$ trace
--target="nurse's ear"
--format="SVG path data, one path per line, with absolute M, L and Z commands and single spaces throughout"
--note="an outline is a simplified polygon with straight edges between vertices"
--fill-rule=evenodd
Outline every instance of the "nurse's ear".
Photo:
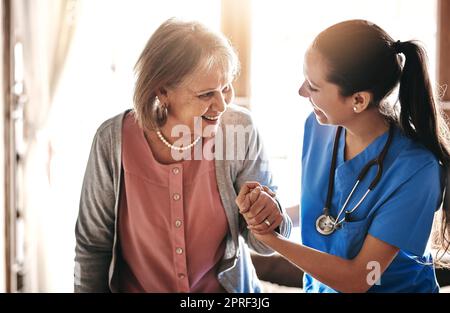
M 363 92 L 358 92 L 352 95 L 352 104 L 354 113 L 360 113 L 364 111 L 368 107 L 371 102 L 372 96 L 370 92 L 369 92 L 361 91 Z

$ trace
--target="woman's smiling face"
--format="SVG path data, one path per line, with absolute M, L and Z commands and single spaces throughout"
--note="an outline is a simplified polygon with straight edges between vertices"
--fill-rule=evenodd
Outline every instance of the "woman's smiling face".
M 353 102 L 352 97 L 343 97 L 340 93 L 339 87 L 335 84 L 331 83 L 327 81 L 328 65 L 323 56 L 316 50 L 310 48 L 305 55 L 304 66 L 304 72 L 305 80 L 299 90 L 299 95 L 308 98 L 313 106 L 317 121 L 321 124 L 342 125 L 352 116 L 352 112 Z
M 169 113 L 166 126 L 172 128 L 178 125 L 184 125 L 190 128 L 192 134 L 201 130 L 202 134 L 195 134 L 208 137 L 212 135 L 216 132 L 220 122 L 220 116 L 226 109 L 228 104 L 232 103 L 234 96 L 234 91 L 231 82 L 230 75 L 224 74 L 221 68 L 217 66 L 208 71 L 196 71 L 187 77 L 175 88 L 167 88 L 166 93 L 157 97 L 167 105 Z M 204 131 L 207 126 L 208 130 Z

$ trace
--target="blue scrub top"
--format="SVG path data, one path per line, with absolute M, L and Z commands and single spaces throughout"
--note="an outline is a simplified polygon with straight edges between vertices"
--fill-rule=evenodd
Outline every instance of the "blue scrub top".
M 368 195 L 359 208 L 352 213 L 350 222 L 345 222 L 342 228 L 327 236 L 318 233 L 315 226 L 317 217 L 321 215 L 326 200 L 333 145 L 337 127 L 320 125 L 316 120 L 315 115 L 311 113 L 306 122 L 305 127 L 302 158 L 302 187 L 300 224 L 301 228 L 302 243 L 306 246 L 347 259 L 353 259 L 359 253 L 367 234 L 399 248 L 399 253 L 383 274 L 379 282 L 370 288 L 368 292 L 438 292 L 439 288 L 437 283 L 430 253 L 427 248 L 435 211 L 440 207 L 444 185 L 444 172 L 435 156 L 424 147 L 408 138 L 396 127 L 391 145 L 384 160 L 382 177 L 375 189 Z M 337 162 L 332 203 L 330 210 L 332 216 L 336 217 L 354 185 L 359 173 L 366 163 L 378 156 L 388 137 L 388 132 L 378 137 L 363 151 L 352 159 L 344 162 L 345 129 L 339 139 Z M 367 190 L 376 172 L 376 166 L 373 166 L 366 177 L 360 184 L 348 204 L 347 209 L 353 208 Z M 304 288 L 306 292 L 336 292 L 336 291 L 305 273 L 304 280 Z

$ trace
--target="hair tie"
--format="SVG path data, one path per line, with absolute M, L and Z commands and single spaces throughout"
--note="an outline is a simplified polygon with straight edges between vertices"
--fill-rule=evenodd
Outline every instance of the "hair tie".
M 402 42 L 400 40 L 396 40 L 398 41 L 392 43 L 392 47 L 393 47 L 395 53 L 397 54 L 402 53 Z

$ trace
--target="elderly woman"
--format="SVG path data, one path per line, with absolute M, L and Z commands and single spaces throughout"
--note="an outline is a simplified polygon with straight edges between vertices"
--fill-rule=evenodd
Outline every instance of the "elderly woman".
M 247 111 L 232 104 L 234 94 L 232 83 L 238 70 L 237 56 L 228 41 L 220 34 L 213 32 L 197 22 L 184 22 L 171 19 L 162 24 L 150 38 L 136 65 L 137 80 L 134 97 L 134 110 L 127 111 L 103 123 L 95 135 L 84 179 L 76 230 L 75 291 L 80 292 L 260 292 L 261 288 L 250 258 L 248 246 L 260 254 L 272 254 L 272 250 L 260 243 L 246 227 L 235 201 L 238 192 L 245 181 L 258 181 L 276 191 L 260 139 Z M 275 230 L 285 237 L 290 234 L 291 222 L 272 193 L 262 205 L 258 215 L 262 230 L 268 232 Z M 234 140 L 236 134 L 244 140 Z

